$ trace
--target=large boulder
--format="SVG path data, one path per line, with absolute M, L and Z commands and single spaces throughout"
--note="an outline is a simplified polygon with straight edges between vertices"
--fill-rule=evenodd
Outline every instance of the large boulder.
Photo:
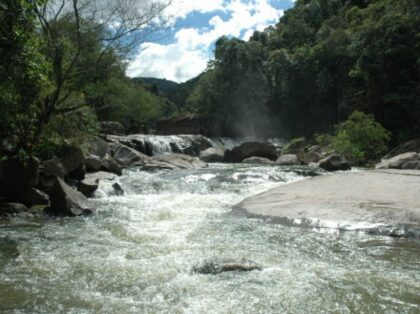
M 94 213 L 94 211 L 90 205 L 86 197 L 81 193 L 73 189 L 69 186 L 62 180 L 58 177 L 50 194 L 51 204 L 50 212 L 56 215 L 61 216 L 75 216 L 86 215 Z
M 318 163 L 323 157 L 320 152 L 314 151 L 308 151 L 303 154 L 303 160 L 302 160 L 305 165 L 309 165 L 311 163 Z
M 69 174 L 70 173 L 77 171 L 83 164 L 84 166 L 84 156 L 83 152 L 81 148 L 76 146 L 63 146 L 60 153 L 62 163 Z
M 100 132 L 104 134 L 117 135 L 122 135 L 126 134 L 126 131 L 124 127 L 121 123 L 114 121 L 103 121 L 101 122 L 100 123 Z
M 21 203 L 30 208 L 37 205 L 43 205 L 47 206 L 50 205 L 50 199 L 48 195 L 42 191 L 39 190 L 34 188 L 28 188 L 19 195 L 18 200 Z
M 32 187 L 37 185 L 39 181 L 39 166 L 40 164 L 38 159 L 32 157 L 27 160 L 23 161 L 17 158 L 10 158 L 0 161 L 0 196 L 7 197 L 12 196 L 21 192 L 28 188 Z
M 274 163 L 269 159 L 261 157 L 250 157 L 243 160 L 242 163 L 247 164 L 259 164 L 270 165 Z
M 409 161 L 403 164 L 402 169 L 403 169 L 420 170 L 420 160 L 417 160 L 413 161 Z
M 101 158 L 95 155 L 88 155 L 85 159 L 85 163 L 86 171 L 89 172 L 95 172 L 100 170 L 102 166 Z
M 331 229 L 365 231 L 370 233 L 397 236 L 403 236 L 420 238 L 420 171 L 412 170 L 376 170 L 372 171 L 344 172 L 333 175 L 324 175 L 293 183 L 280 186 L 268 191 L 246 199 L 239 204 L 233 207 L 234 212 L 244 214 L 250 217 L 264 218 L 268 221 L 288 225 L 295 225 L 312 229 L 317 227 Z
M 153 157 L 147 161 L 143 168 L 143 169 L 148 170 L 171 169 L 169 170 L 180 169 L 196 169 L 209 167 L 206 163 L 200 160 L 199 158 L 187 155 L 177 154 L 164 154 L 162 155 L 158 155 Z
M 91 197 L 96 190 L 98 189 L 99 183 L 99 178 L 93 177 L 86 177 L 84 180 L 80 181 L 78 185 L 78 189 L 81 193 L 87 197 Z
M 199 157 L 202 161 L 207 162 L 222 162 L 224 159 L 224 153 L 221 149 L 213 148 L 215 147 L 210 147 L 200 152 Z
M 409 141 L 403 143 L 398 146 L 389 152 L 384 158 L 385 159 L 389 159 L 395 156 L 400 155 L 405 153 L 414 152 L 420 153 L 420 138 L 416 138 L 418 139 L 413 139 Z
M 3 217 L 18 214 L 26 212 L 28 212 L 28 208 L 23 204 L 17 203 L 0 203 L 0 217 Z
M 151 158 L 127 146 L 120 144 L 114 143 L 116 144 L 112 144 L 113 152 L 113 157 L 120 166 L 127 167 L 135 165 L 133 164 L 140 165 L 144 165 L 148 159 L 150 159 Z
M 330 171 L 341 171 L 350 170 L 351 168 L 350 164 L 347 162 L 345 158 L 337 154 L 332 154 L 323 159 L 319 161 L 319 167 L 325 170 Z
M 52 159 L 42 162 L 40 168 L 40 179 L 37 188 L 45 192 L 49 193 L 54 185 L 57 177 L 63 179 L 67 176 L 67 171 L 63 164 L 61 160 L 55 157 L 52 158 Z
M 101 170 L 117 174 L 118 175 L 122 175 L 122 169 L 118 164 L 113 157 L 108 154 L 101 160 Z
M 241 162 L 245 159 L 251 157 L 263 157 L 274 161 L 278 158 L 276 148 L 273 144 L 269 143 L 257 142 L 246 142 L 242 144 L 233 148 L 233 149 L 225 151 L 225 162 Z
M 110 149 L 108 143 L 102 139 L 98 137 L 92 137 L 88 142 L 88 146 L 87 150 L 89 155 L 93 155 L 98 157 L 99 158 L 103 158 L 108 153 L 110 153 Z
M 299 160 L 297 155 L 293 154 L 286 154 L 281 156 L 276 160 L 275 165 L 288 166 L 299 165 L 301 164 Z
M 67 171 L 63 164 L 61 160 L 56 157 L 53 157 L 53 158 L 42 162 L 40 167 L 40 171 L 41 175 L 51 177 L 58 177 L 62 179 L 66 178 L 67 172 Z
M 419 154 L 415 152 L 408 152 L 393 157 L 389 159 L 383 160 L 374 167 L 377 169 L 401 169 L 404 165 L 405 164 L 409 162 L 419 160 Z

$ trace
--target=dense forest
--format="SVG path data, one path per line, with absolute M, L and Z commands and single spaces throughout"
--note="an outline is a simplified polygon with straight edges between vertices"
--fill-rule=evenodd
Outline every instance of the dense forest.
M 371 114 L 388 130 L 392 132 L 394 143 L 420 135 L 420 2 L 416 0 L 297 0 L 294 8 L 285 12 L 278 24 L 261 32 L 255 32 L 249 41 L 223 37 L 216 42 L 214 59 L 186 99 L 185 110 L 197 112 L 212 116 L 223 123 L 226 133 L 234 135 L 281 136 L 286 137 L 309 136 L 315 133 L 333 132 L 338 123 L 345 120 L 356 110 Z
M 261 32 L 255 32 L 249 41 L 223 37 L 215 43 L 214 60 L 210 61 L 205 72 L 185 83 L 178 85 L 165 80 L 131 79 L 125 75 L 127 62 L 134 47 L 160 26 L 151 24 L 168 4 L 143 8 L 144 16 L 131 16 L 132 7 L 85 9 L 95 1 L 85 1 L 83 6 L 77 1 L 46 1 L 4 0 L 0 5 L 0 130 L 1 139 L 0 155 L 26 155 L 51 156 L 62 144 L 77 144 L 89 135 L 98 133 L 98 120 L 120 121 L 130 130 L 145 124 L 152 125 L 158 119 L 188 112 L 199 113 L 221 126 L 221 135 L 289 138 L 335 132 L 339 123 L 346 120 L 354 111 L 370 114 L 391 133 L 394 144 L 420 135 L 420 0 L 297 0 L 294 7 L 286 12 L 277 24 Z M 113 28 L 107 26 L 113 23 L 120 26 Z
M 52 156 L 63 144 L 78 145 L 91 134 L 98 134 L 98 120 L 112 120 L 121 122 L 128 127 L 141 124 L 167 114 L 168 100 L 152 92 L 145 84 L 131 80 L 125 74 L 128 56 L 139 43 L 143 41 L 162 25 L 154 25 L 149 21 L 158 17 L 169 2 L 140 1 L 138 11 L 134 10 L 131 1 L 102 2 L 90 1 L 68 0 L 64 1 L 44 0 L 31 1 L 21 0 L 5 0 L 0 3 L 0 109 L 1 118 L 0 132 L 1 138 L 0 155 L 18 155 L 22 157 L 33 154 L 44 157 Z M 113 22 L 119 28 L 109 28 Z

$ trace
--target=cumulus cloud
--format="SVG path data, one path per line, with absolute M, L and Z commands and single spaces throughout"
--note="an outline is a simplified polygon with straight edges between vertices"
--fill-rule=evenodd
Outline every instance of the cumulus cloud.
M 178 30 L 174 36 L 174 43 L 165 45 L 153 43 L 147 43 L 143 44 L 139 53 L 128 67 L 128 75 L 164 78 L 180 82 L 187 80 L 201 73 L 206 67 L 207 61 L 212 57 L 211 46 L 218 38 L 224 35 L 228 36 L 241 37 L 247 41 L 255 30 L 262 30 L 271 24 L 276 23 L 283 13 L 272 5 L 269 0 L 254 0 L 250 1 L 240 0 L 225 1 L 221 0 L 206 1 L 188 0 L 175 0 L 175 4 L 165 13 L 180 19 L 188 18 L 188 14 L 193 12 L 206 13 L 221 11 L 230 17 L 225 20 L 217 14 L 213 15 L 208 21 L 208 27 L 200 29 L 191 27 Z

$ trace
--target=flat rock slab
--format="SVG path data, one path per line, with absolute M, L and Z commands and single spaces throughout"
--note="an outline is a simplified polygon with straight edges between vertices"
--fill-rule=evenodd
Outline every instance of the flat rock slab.
M 233 213 L 243 213 L 251 217 L 267 218 L 270 222 L 309 227 L 324 228 L 331 228 L 343 230 L 360 230 L 375 234 L 420 238 L 420 171 L 412 170 L 408 171 L 400 170 L 384 170 L 382 171 L 371 171 L 349 172 L 320 176 L 294 183 L 278 187 L 258 195 L 246 199 L 233 207 Z

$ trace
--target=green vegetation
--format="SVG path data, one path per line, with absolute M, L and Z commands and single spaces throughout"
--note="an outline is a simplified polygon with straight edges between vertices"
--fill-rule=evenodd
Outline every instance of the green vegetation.
M 125 76 L 127 57 L 133 47 L 146 37 L 144 28 L 150 21 L 159 16 L 169 2 L 161 1 L 151 1 L 146 4 L 139 2 L 127 4 L 124 0 L 102 6 L 94 1 L 66 0 L 62 1 L 48 0 L 27 1 L 23 0 L 5 0 L 0 3 L 0 120 L 0 156 L 10 155 L 24 158 L 30 155 L 51 156 L 62 144 L 72 144 L 79 145 L 91 135 L 96 134 L 98 130 L 97 121 L 105 119 L 118 121 L 130 127 L 144 123 L 166 114 L 168 107 L 167 100 L 153 93 Z M 111 22 L 116 21 L 121 25 L 115 29 L 110 29 L 103 21 Z M 158 26 L 154 24 L 147 27 L 147 35 Z M 138 10 L 132 6 L 139 6 Z
M 420 135 L 420 54 L 420 5 L 418 0 L 395 1 L 391 0 L 297 0 L 294 8 L 287 11 L 276 26 L 254 34 L 249 41 L 223 37 L 216 42 L 215 57 L 187 98 L 186 107 L 189 111 L 201 112 L 215 118 L 234 134 L 241 135 L 241 131 L 259 130 L 261 136 L 312 137 L 314 133 L 333 133 L 335 125 L 347 119 L 351 113 L 357 110 L 373 115 L 379 123 L 392 132 L 394 144 Z
M 64 0 L 67 10 L 60 10 L 54 0 L 4 0 L 0 5 L 0 135 L 0 155 L 18 155 L 23 157 L 32 154 L 50 155 L 64 142 L 77 143 L 85 137 L 97 133 L 97 120 L 116 120 L 133 130 L 159 118 L 189 112 L 199 113 L 210 118 L 224 136 L 253 135 L 260 138 L 273 136 L 314 138 L 315 142 L 324 145 L 331 142 L 331 138 L 313 134 L 333 134 L 338 124 L 338 133 L 332 140 L 333 147 L 357 162 L 373 159 L 385 149 L 389 135 L 383 128 L 392 132 L 391 144 L 420 136 L 420 5 L 418 0 L 297 0 L 294 7 L 286 12 L 277 25 L 253 34 L 249 41 L 222 37 L 215 43 L 215 56 L 203 74 L 183 84 L 151 79 L 130 79 L 125 76 L 126 61 L 132 48 L 153 31 L 156 25 L 144 26 L 162 13 L 165 3 L 142 8 L 140 16 L 131 6 L 121 6 L 121 0 L 104 7 L 94 5 L 95 1 Z M 103 24 L 104 20 L 122 25 L 114 30 Z M 44 10 L 45 6 L 57 9 L 55 13 Z M 134 5 L 144 6 L 143 1 L 129 2 Z
M 387 131 L 378 123 L 374 119 L 372 115 L 367 115 L 361 112 L 354 111 L 347 120 L 338 125 L 337 130 L 337 134 L 332 139 L 332 145 L 335 151 L 345 156 L 349 160 L 356 163 L 364 163 L 377 160 L 387 152 L 391 134 Z

